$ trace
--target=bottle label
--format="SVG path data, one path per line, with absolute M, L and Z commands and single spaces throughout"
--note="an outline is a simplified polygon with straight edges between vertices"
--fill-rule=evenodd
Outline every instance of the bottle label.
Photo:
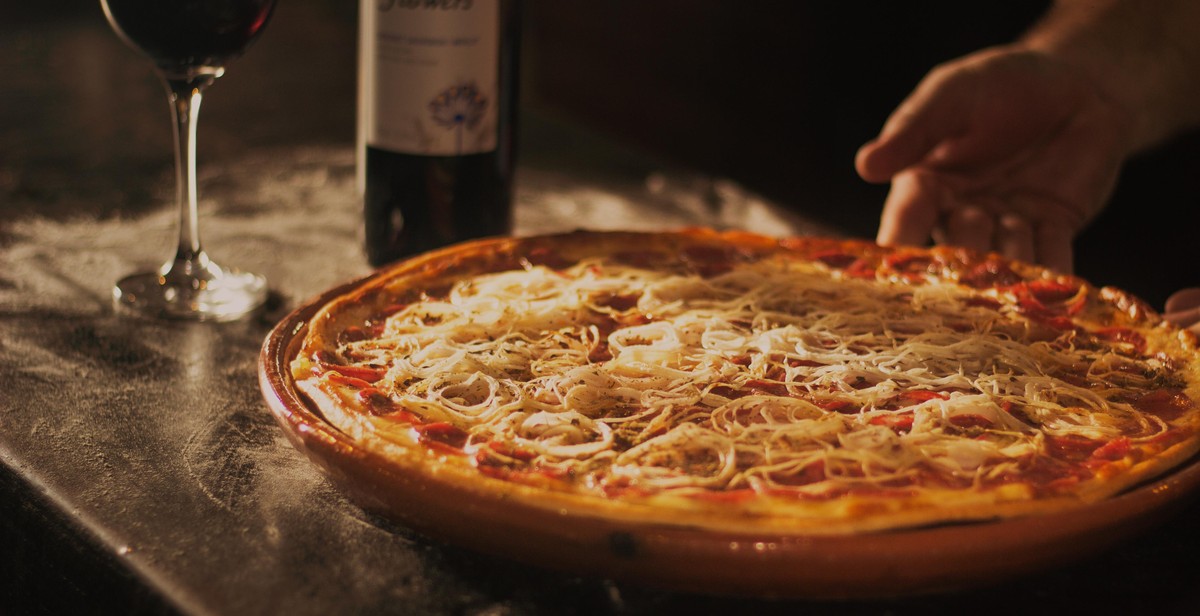
M 497 117 L 499 77 L 499 0 L 363 0 L 361 4 L 360 61 L 360 139 L 370 146 L 400 153 L 445 156 L 491 152 L 497 148 Z

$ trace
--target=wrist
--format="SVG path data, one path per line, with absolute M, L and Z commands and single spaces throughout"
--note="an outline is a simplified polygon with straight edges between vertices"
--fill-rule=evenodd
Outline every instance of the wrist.
M 1200 125 L 1200 50 L 1200 3 L 1193 0 L 1158 0 L 1152 5 L 1124 0 L 1060 0 L 1045 18 L 1018 42 L 1016 46 L 1036 52 L 1070 67 L 1090 81 L 1098 92 L 1128 124 L 1130 153 L 1148 148 L 1181 131 Z

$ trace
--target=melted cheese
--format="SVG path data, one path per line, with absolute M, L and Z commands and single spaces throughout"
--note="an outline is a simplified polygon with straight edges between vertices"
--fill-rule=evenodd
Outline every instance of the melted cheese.
M 446 421 L 468 433 L 467 453 L 498 442 L 530 453 L 529 459 L 504 463 L 570 477 L 585 490 L 637 489 L 649 493 L 688 493 L 718 489 L 785 490 L 815 496 L 849 490 L 921 485 L 918 475 L 934 473 L 946 483 L 967 487 L 1000 480 L 1037 456 L 1046 456 L 1049 438 L 1150 439 L 1167 428 L 1161 420 L 1130 408 L 1123 383 L 1159 369 L 1151 360 L 1122 356 L 1111 345 L 1079 344 L 1071 332 L 1050 339 L 1012 308 L 1013 297 L 935 280 L 918 284 L 856 279 L 818 264 L 765 261 L 710 278 L 642 269 L 594 259 L 561 271 L 537 267 L 477 276 L 454 286 L 444 298 L 416 302 L 389 317 L 379 337 L 344 344 L 338 352 L 347 363 L 386 369 L 386 376 L 374 386 L 427 422 Z M 983 295 L 999 301 L 1000 308 L 966 301 Z M 1073 384 L 1061 375 L 1086 378 L 1087 386 Z

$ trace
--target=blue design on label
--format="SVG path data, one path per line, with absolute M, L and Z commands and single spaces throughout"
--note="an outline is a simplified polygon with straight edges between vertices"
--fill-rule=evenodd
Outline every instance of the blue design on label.
M 462 154 L 463 146 L 463 128 L 474 129 L 484 117 L 489 101 L 479 90 L 474 83 L 465 83 L 450 86 L 437 95 L 428 105 L 433 120 L 436 124 L 456 132 L 456 153 Z

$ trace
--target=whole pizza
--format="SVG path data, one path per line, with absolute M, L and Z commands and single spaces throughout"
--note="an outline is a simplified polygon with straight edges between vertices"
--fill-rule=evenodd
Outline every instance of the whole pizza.
M 556 504 L 603 518 L 733 532 L 754 527 L 791 534 L 834 535 L 1033 515 L 1102 501 L 1177 466 L 1200 450 L 1200 375 L 1195 336 L 1168 323 L 1130 294 L 1024 263 L 956 248 L 887 248 L 859 241 L 810 238 L 777 239 L 745 233 L 690 230 L 670 233 L 587 232 L 467 243 L 397 264 L 327 302 L 311 320 L 289 368 L 296 388 L 325 419 L 361 447 L 425 479 L 521 502 Z

